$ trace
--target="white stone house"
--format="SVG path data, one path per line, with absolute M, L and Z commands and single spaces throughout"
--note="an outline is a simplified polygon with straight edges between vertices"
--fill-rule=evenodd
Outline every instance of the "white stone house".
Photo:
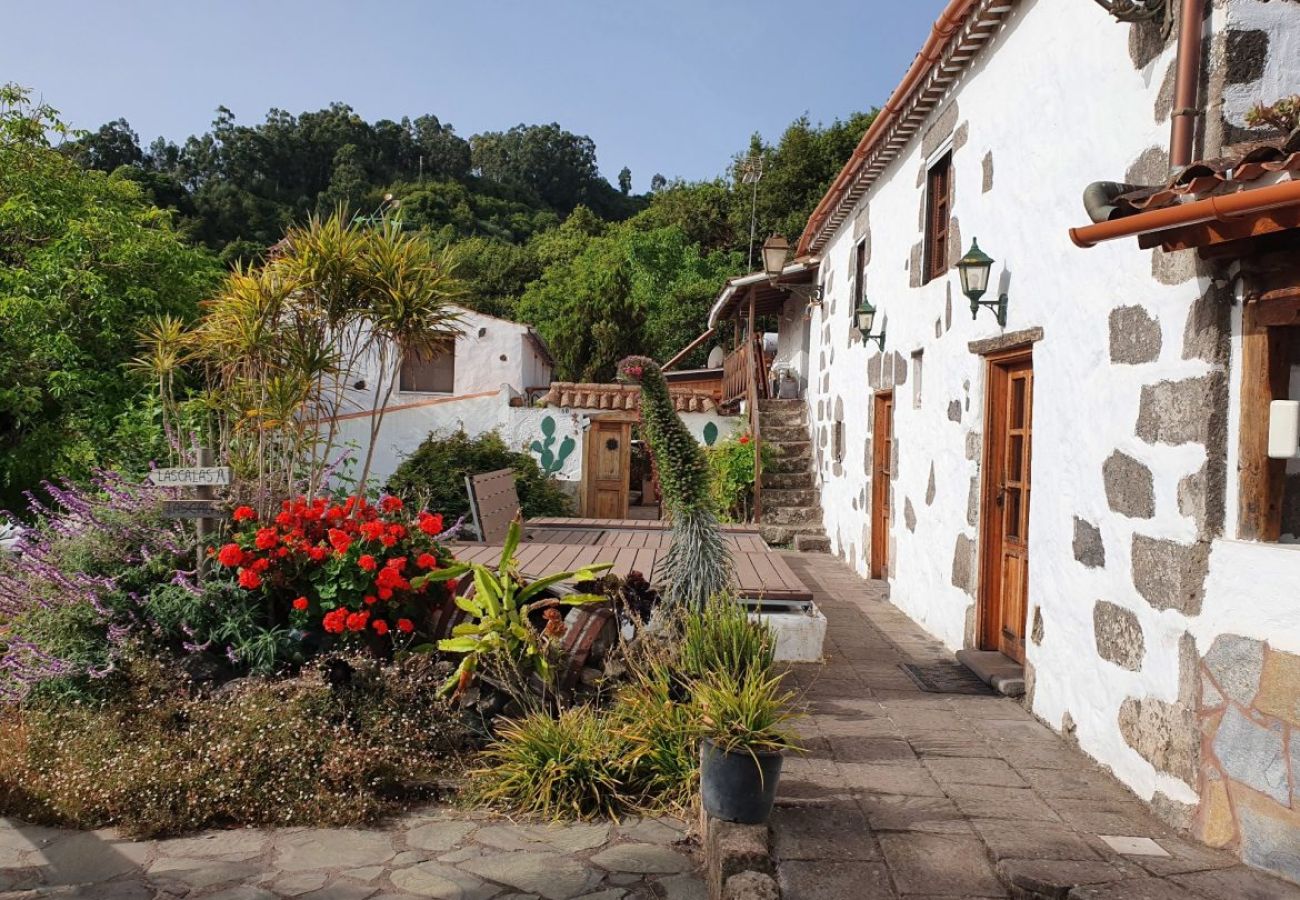
M 1024 676 L 1028 708 L 1103 764 L 1166 818 L 1218 846 L 1236 847 L 1247 861 L 1300 881 L 1300 545 L 1300 466 L 1266 457 L 1269 400 L 1300 396 L 1300 141 L 1246 126 L 1249 107 L 1300 92 L 1300 4 L 1250 0 L 1181 3 L 1195 12 L 1184 26 L 1179 0 L 1128 4 L 1155 12 L 1146 22 L 1120 22 L 1090 0 L 952 0 L 924 49 L 812 217 L 797 249 L 795 265 L 816 266 L 824 297 L 804 321 L 805 298 L 791 297 L 781 319 L 808 330 L 782 343 L 803 368 L 818 490 L 832 550 L 863 575 L 889 579 L 891 601 L 975 666 Z M 986 306 L 973 315 L 955 265 L 975 239 L 994 262 L 985 301 L 1007 295 L 1005 327 Z M 858 331 L 855 311 L 865 300 L 877 310 L 872 334 L 885 333 L 883 349 Z

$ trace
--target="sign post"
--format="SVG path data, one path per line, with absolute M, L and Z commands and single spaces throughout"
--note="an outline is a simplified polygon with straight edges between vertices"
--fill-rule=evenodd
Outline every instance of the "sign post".
M 232 471 L 227 467 L 213 466 L 213 455 L 210 448 L 202 447 L 198 451 L 198 467 L 155 469 L 150 474 L 150 481 L 157 486 L 190 487 L 195 488 L 195 498 L 189 499 L 163 500 L 163 513 L 167 518 L 196 519 L 197 544 L 196 555 L 196 572 L 200 582 L 204 577 L 207 565 L 206 554 L 208 542 L 213 531 L 213 524 L 220 515 L 220 507 L 215 498 L 214 487 L 230 485 Z

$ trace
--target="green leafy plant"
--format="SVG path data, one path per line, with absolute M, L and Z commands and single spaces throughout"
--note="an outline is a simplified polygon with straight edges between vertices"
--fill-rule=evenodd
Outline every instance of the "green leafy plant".
M 462 694 L 476 671 L 487 661 L 502 663 L 510 670 L 524 676 L 537 675 L 547 687 L 553 684 L 552 637 L 563 633 L 557 607 L 606 602 L 604 595 L 574 594 L 561 597 L 546 596 L 545 592 L 563 581 L 591 581 L 609 568 L 608 564 L 552 574 L 528 583 L 519 572 L 514 557 L 523 533 L 517 517 L 511 524 L 501 554 L 501 561 L 496 570 L 479 563 L 455 564 L 411 579 L 411 586 L 418 590 L 431 583 L 440 583 L 470 577 L 473 590 L 455 598 L 456 605 L 473 617 L 473 621 L 455 626 L 452 637 L 438 641 L 437 648 L 443 652 L 464 654 L 455 672 L 444 685 L 444 691 Z M 530 617 L 535 613 L 543 613 L 555 611 L 545 628 L 538 631 Z
M 640 385 L 643 431 L 657 464 L 665 505 L 672 522 L 670 546 L 660 566 L 667 602 L 697 609 L 711 599 L 726 592 L 732 582 L 732 560 L 710 500 L 710 473 L 704 451 L 675 412 L 660 366 L 648 357 L 631 356 L 618 363 L 619 375 L 625 380 Z
M 499 804 L 520 812 L 538 814 L 550 818 L 573 818 L 616 817 L 628 803 L 625 781 L 625 761 L 629 746 L 625 737 L 600 712 L 588 706 L 578 706 L 560 712 L 557 717 L 538 711 L 500 727 L 497 740 L 480 757 L 481 766 L 472 775 L 472 793 L 483 802 Z
M 675 681 L 667 663 L 657 663 L 645 671 L 635 672 L 630 681 L 619 690 L 610 717 L 626 743 L 624 763 L 626 789 L 640 809 L 689 809 L 698 785 L 699 771 L 698 737 L 699 728 L 695 706 L 675 695 Z
M 731 597 L 721 597 L 710 601 L 699 610 L 685 617 L 679 667 L 686 677 L 697 679 L 721 672 L 743 677 L 753 673 L 764 675 L 771 671 L 775 652 L 775 635 L 765 622 L 751 620 L 745 608 Z
M 469 513 L 464 477 L 506 468 L 514 469 L 522 513 L 526 518 L 567 515 L 570 511 L 569 499 L 557 482 L 544 474 L 531 454 L 510 449 L 495 431 L 471 438 L 463 430 L 444 436 L 430 436 L 400 465 L 387 484 L 387 491 L 423 508 L 440 510 L 450 522 Z
M 759 753 L 798 749 L 800 744 L 797 736 L 789 726 L 799 716 L 793 709 L 794 693 L 783 689 L 783 675 L 755 670 L 742 674 L 724 671 L 712 671 L 692 684 L 693 698 L 698 710 L 701 735 L 711 740 L 718 749 L 728 753 Z
M 705 451 L 710 471 L 710 496 L 720 516 L 729 521 L 748 521 L 753 497 L 753 491 L 756 474 L 754 448 L 747 431 L 729 437 L 720 443 L 711 446 Z M 763 468 L 767 471 L 775 461 L 775 452 L 772 444 L 764 443 L 761 449 Z
M 1280 99 L 1269 105 L 1257 104 L 1246 113 L 1246 124 L 1252 127 L 1271 127 L 1288 134 L 1300 127 L 1300 94 Z

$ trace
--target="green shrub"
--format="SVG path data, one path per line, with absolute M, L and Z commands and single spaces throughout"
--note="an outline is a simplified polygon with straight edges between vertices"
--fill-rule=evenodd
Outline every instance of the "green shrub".
M 627 807 L 625 760 L 629 743 L 599 711 L 587 706 L 576 706 L 554 717 L 544 712 L 535 712 L 500 728 L 497 741 L 481 755 L 482 767 L 473 774 L 473 795 L 480 800 L 519 812 L 539 814 L 552 819 L 616 816 Z
M 44 704 L 8 708 L 0 725 L 0 815 L 14 815 L 40 822 L 85 828 L 116 826 L 137 837 L 235 825 L 350 826 L 372 821 L 408 801 L 433 796 L 436 780 L 454 765 L 463 734 L 437 693 L 440 677 L 426 658 L 413 658 L 400 666 L 383 668 L 372 662 L 357 660 L 348 683 L 331 686 L 316 672 L 295 680 L 244 679 L 205 699 L 188 696 L 184 675 L 144 657 L 125 662 L 128 689 L 106 705 Z
M 684 619 L 683 638 L 680 656 L 680 669 L 687 678 L 698 679 L 717 672 L 732 673 L 741 678 L 752 671 L 762 674 L 769 672 L 774 661 L 775 637 L 766 623 L 751 620 L 745 607 L 731 597 L 717 598 Z
M 705 448 L 710 474 L 710 496 L 719 516 L 726 521 L 741 522 L 749 520 L 752 506 L 755 471 L 753 446 L 748 431 L 732 435 L 714 446 Z M 761 453 L 764 470 L 770 469 L 775 460 L 775 452 L 772 444 L 763 443 Z
M 724 671 L 711 672 L 692 684 L 693 700 L 697 708 L 701 733 L 725 752 L 766 752 L 796 749 L 800 746 L 797 736 L 788 726 L 798 716 L 793 710 L 794 693 L 783 689 L 784 676 L 755 670 L 742 674 Z
M 469 513 L 469 506 L 465 488 L 465 477 L 511 467 L 516 473 L 516 485 L 524 517 L 568 515 L 570 511 L 569 499 L 555 480 L 545 477 L 536 461 L 530 454 L 509 449 L 499 434 L 492 431 L 471 439 L 463 430 L 447 437 L 426 439 L 417 450 L 404 460 L 387 484 L 387 491 L 423 508 L 441 512 L 450 522 Z

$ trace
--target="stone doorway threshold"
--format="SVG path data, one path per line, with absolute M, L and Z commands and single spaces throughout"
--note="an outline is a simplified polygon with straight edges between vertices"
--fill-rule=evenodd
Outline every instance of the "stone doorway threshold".
M 956 652 L 956 658 L 983 681 L 999 693 L 1011 697 L 1018 697 L 1025 693 L 1024 666 L 997 651 L 964 649 Z

